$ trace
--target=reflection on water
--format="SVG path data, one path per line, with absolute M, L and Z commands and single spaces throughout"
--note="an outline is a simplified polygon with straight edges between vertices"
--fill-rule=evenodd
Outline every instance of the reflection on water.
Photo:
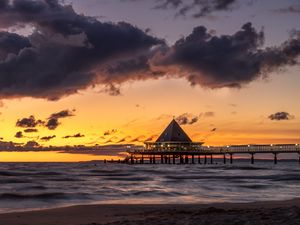
M 104 164 L 100 162 L 65 163 L 0 163 L 0 212 L 11 210 L 22 210 L 32 208 L 41 208 L 77 204 L 86 204 L 98 202 L 103 203 L 200 203 L 223 202 L 247 202 L 269 200 L 280 200 L 300 197 L 300 167 L 297 161 L 282 161 L 277 165 L 267 161 L 259 161 L 254 165 L 249 165 L 249 161 L 235 160 L 233 165 L 223 165 L 220 158 L 219 165 L 158 165 L 137 165 L 115 164 Z
M 0 152 L 0 162 L 77 162 L 84 161 L 101 160 L 105 159 L 112 160 L 110 159 L 117 160 L 121 158 L 122 157 L 118 156 L 107 156 L 103 155 L 83 154 L 79 154 L 77 153 L 75 154 L 56 151 L 31 151 L 27 152 Z

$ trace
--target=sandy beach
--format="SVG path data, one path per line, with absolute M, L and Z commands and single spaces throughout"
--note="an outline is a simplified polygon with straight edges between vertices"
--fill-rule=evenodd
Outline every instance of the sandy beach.
M 264 202 L 235 204 L 235 203 L 212 204 L 204 205 L 199 204 L 155 205 L 83 205 L 37 211 L 33 211 L 10 213 L 5 213 L 0 215 L 0 224 L 3 225 L 96 225 L 100 224 L 119 225 L 124 224 L 128 225 L 169 224 L 222 224 L 249 225 L 253 224 L 258 225 L 262 224 L 283 225 L 293 225 L 300 224 L 300 199 L 285 201 Z

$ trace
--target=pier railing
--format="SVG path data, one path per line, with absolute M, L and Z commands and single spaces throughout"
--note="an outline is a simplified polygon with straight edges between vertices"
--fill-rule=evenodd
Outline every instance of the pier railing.
M 300 153 L 300 144 L 292 144 L 260 145 L 252 144 L 254 145 L 245 145 L 211 146 L 201 146 L 194 148 L 184 150 L 180 149 L 180 150 L 164 148 L 155 148 L 151 149 L 141 148 L 133 148 L 126 151 L 131 154 L 145 154 L 150 153 L 148 154 L 169 153 L 176 153 L 199 154 L 224 154 L 247 153 Z

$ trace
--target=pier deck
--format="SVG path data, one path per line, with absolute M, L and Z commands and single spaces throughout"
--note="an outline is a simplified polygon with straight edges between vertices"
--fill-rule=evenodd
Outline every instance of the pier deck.
M 254 154 L 270 153 L 274 155 L 274 163 L 277 164 L 277 155 L 283 153 L 299 153 L 299 164 L 300 162 L 300 144 L 292 144 L 260 145 L 254 144 L 252 145 L 243 145 L 221 146 L 200 146 L 197 148 L 182 150 L 177 150 L 165 148 L 153 149 L 140 148 L 132 149 L 128 150 L 129 156 L 126 160 L 130 163 L 144 163 L 148 159 L 150 164 L 156 164 L 156 159 L 160 159 L 160 163 L 164 163 L 173 164 L 177 163 L 178 159 L 180 164 L 195 163 L 195 157 L 198 157 L 198 163 L 202 163 L 201 160 L 201 156 L 203 156 L 204 162 L 205 165 L 208 161 L 207 156 L 210 156 L 210 162 L 213 163 L 213 156 L 219 155 L 223 155 L 223 162 L 226 163 L 227 158 L 228 154 L 229 156 L 230 163 L 233 163 L 233 154 L 250 154 L 251 158 L 251 163 L 254 163 Z

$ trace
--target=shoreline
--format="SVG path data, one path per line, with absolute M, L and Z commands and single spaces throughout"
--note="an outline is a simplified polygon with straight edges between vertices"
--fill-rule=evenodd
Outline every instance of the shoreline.
M 252 224 L 300 224 L 300 198 L 280 201 L 270 201 L 247 203 L 224 203 L 202 204 L 108 204 L 79 205 L 57 208 L 18 212 L 1 213 L 0 216 L 1 225 L 18 225 L 22 224 L 31 225 L 36 225 L 40 224 L 47 225 L 100 225 L 104 224 L 117 225 L 126 224 L 130 225 L 145 224 L 208 224 Z

